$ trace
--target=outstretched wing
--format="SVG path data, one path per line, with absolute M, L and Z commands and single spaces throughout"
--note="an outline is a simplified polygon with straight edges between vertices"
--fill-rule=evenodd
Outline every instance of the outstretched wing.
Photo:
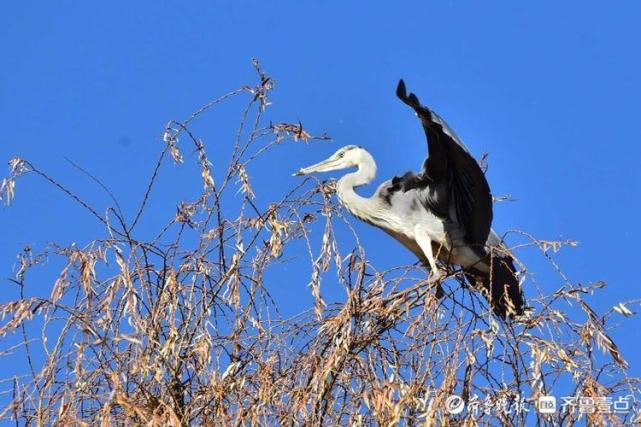
M 427 137 L 428 147 L 428 157 L 425 161 L 422 174 L 425 180 L 433 183 L 433 188 L 448 193 L 432 195 L 441 200 L 446 199 L 454 206 L 457 222 L 463 227 L 467 241 L 476 251 L 482 253 L 490 231 L 493 216 L 491 192 L 488 183 L 482 170 L 479 165 L 456 135 L 438 115 L 425 106 L 421 105 L 417 96 L 413 93 L 407 94 L 404 80 L 400 79 L 397 89 L 397 96 L 406 104 L 414 109 L 421 121 Z

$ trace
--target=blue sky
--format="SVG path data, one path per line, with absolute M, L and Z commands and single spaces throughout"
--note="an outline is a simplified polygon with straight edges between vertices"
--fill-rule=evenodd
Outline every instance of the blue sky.
M 272 114 L 284 121 L 302 121 L 311 132 L 331 134 L 333 142 L 279 150 L 277 159 L 249 172 L 262 178 L 259 193 L 264 205 L 298 182 L 290 172 L 324 158 L 340 146 L 354 143 L 365 146 L 379 162 L 379 181 L 420 166 L 426 151 L 421 126 L 393 94 L 399 78 L 445 118 L 477 156 L 489 152 L 488 178 L 495 194 L 511 194 L 517 202 L 504 202 L 495 207 L 495 227 L 499 232 L 518 227 L 544 239 L 571 239 L 580 241 L 579 247 L 559 253 L 558 261 L 573 281 L 585 283 L 605 279 L 609 287 L 590 302 L 601 312 L 624 300 L 641 296 L 641 282 L 635 270 L 641 265 L 641 231 L 637 224 L 640 207 L 641 107 L 640 2 L 621 2 L 615 7 L 593 2 L 480 3 L 476 2 L 407 2 L 399 4 L 364 2 L 216 2 L 64 2 L 6 3 L 0 22 L 0 43 L 4 66 L 0 68 L 0 116 L 4 121 L 0 139 L 0 161 L 18 155 L 28 159 L 103 209 L 109 204 L 94 184 L 67 163 L 65 156 L 100 177 L 113 190 L 128 215 L 133 215 L 159 150 L 163 126 L 171 118 L 183 118 L 205 101 L 256 78 L 249 62 L 254 56 L 277 81 Z M 81 244 L 103 232 L 101 226 L 56 190 L 31 176 L 18 180 L 15 204 L 0 209 L 3 234 L 0 249 L 0 277 L 11 276 L 16 253 L 27 243 L 37 249 L 52 241 Z M 370 257 L 382 269 L 413 262 L 414 257 L 379 231 L 354 221 Z M 614 334 L 635 375 L 641 375 L 640 318 L 627 319 Z M 159 224 L 174 211 L 177 183 L 189 176 L 167 163 L 161 189 L 153 195 Z M 219 144 L 210 119 L 235 126 L 243 104 L 233 103 L 198 124 L 201 136 Z M 562 285 L 546 264 L 533 259 L 528 265 L 543 289 L 552 292 Z M 300 292 L 283 292 L 290 308 L 302 308 L 310 302 L 304 276 Z M 54 278 L 45 272 L 31 285 L 48 294 Z M 146 225 L 154 229 L 155 214 Z M 14 296 L 5 290 L 2 301 Z

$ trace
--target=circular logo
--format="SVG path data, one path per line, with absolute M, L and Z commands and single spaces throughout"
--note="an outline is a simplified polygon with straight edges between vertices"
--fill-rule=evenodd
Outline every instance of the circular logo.
M 460 414 L 464 409 L 465 404 L 461 396 L 455 395 L 450 395 L 445 402 L 445 406 L 448 413 L 453 414 Z

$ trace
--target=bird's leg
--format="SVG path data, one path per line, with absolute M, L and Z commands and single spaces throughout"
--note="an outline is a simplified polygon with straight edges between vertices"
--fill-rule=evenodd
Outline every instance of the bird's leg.
M 427 233 L 422 226 L 416 226 L 414 230 L 415 234 L 415 239 L 428 261 L 430 268 L 430 275 L 429 280 L 432 282 L 436 282 L 443 276 L 443 272 L 439 269 L 436 263 L 432 247 L 432 241 Z

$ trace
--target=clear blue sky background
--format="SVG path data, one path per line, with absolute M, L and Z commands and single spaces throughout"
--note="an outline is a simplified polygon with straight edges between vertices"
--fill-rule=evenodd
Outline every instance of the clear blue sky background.
M 404 77 L 412 90 L 443 115 L 476 155 L 489 151 L 489 180 L 495 194 L 512 194 L 517 203 L 500 203 L 495 210 L 495 228 L 500 231 L 518 227 L 544 239 L 570 238 L 581 242 L 580 247 L 560 253 L 559 261 L 572 280 L 585 283 L 604 279 L 610 285 L 591 303 L 601 312 L 621 301 L 641 296 L 639 209 L 641 138 L 641 55 L 641 3 L 549 2 L 402 2 L 357 2 L 341 5 L 336 2 L 194 2 L 64 2 L 6 2 L 0 21 L 0 46 L 4 65 L 0 69 L 0 160 L 23 156 L 69 185 L 103 211 L 109 202 L 94 184 L 63 160 L 66 156 L 92 172 L 111 187 L 130 217 L 134 212 L 161 146 L 162 127 L 171 118 L 183 118 L 209 99 L 256 78 L 249 61 L 255 56 L 278 82 L 272 98 L 275 118 L 293 122 L 299 119 L 314 133 L 328 132 L 335 140 L 327 145 L 293 145 L 250 173 L 261 179 L 259 201 L 264 206 L 299 181 L 289 175 L 299 167 L 320 160 L 340 146 L 355 143 L 365 146 L 379 160 L 379 180 L 419 167 L 426 151 L 419 124 L 393 94 L 399 77 Z M 53 188 L 31 176 L 18 180 L 16 202 L 1 209 L 0 277 L 11 276 L 16 255 L 26 243 L 40 250 L 49 241 L 85 243 L 104 231 L 97 222 Z M 370 257 L 382 269 L 415 261 L 410 254 L 379 231 L 358 222 L 357 227 Z M 189 176 L 167 163 L 159 190 L 153 194 L 158 224 L 174 212 L 177 185 Z M 640 321 L 637 317 L 625 321 L 615 336 L 635 375 L 641 375 Z M 237 102 L 205 118 L 199 130 L 207 143 L 229 146 L 231 140 L 218 139 L 209 120 L 236 125 L 242 104 Z M 291 289 L 274 290 L 294 312 L 310 304 L 306 275 Z M 529 266 L 543 289 L 551 293 L 563 284 L 544 263 L 533 260 Z M 50 293 L 54 261 L 30 282 L 31 292 Z M 2 301 L 15 297 L 13 285 L 3 279 Z M 2 366 L 2 378 L 15 367 Z M 330 302 L 333 290 L 323 289 Z M 195 159 L 185 151 L 188 162 Z

